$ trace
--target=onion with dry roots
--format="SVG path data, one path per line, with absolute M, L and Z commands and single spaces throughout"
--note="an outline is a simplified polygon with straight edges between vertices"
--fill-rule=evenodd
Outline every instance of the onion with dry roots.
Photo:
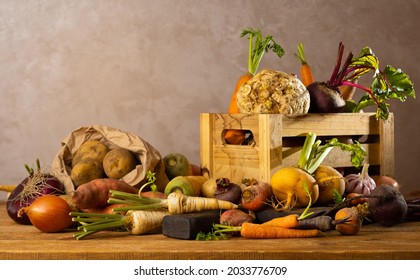
M 280 71 L 270 69 L 266 69 L 259 72 L 242 86 L 237 94 L 237 105 L 240 113 L 266 113 L 289 114 L 304 114 L 308 112 L 310 104 L 310 99 L 309 92 L 300 80 L 296 76 Z

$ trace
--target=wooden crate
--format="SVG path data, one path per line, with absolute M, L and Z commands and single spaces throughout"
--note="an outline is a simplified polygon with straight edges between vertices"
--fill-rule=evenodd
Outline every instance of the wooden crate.
M 211 113 L 201 113 L 200 118 L 200 166 L 209 171 L 210 176 L 219 177 L 227 177 L 238 184 L 243 178 L 255 178 L 269 182 L 272 175 L 283 166 L 291 166 L 297 164 L 304 138 L 308 132 L 315 132 L 319 139 L 330 139 L 334 137 L 341 139 L 351 137 L 358 140 L 367 152 L 366 162 L 370 163 L 369 174 L 394 176 L 394 117 L 392 112 L 387 121 L 377 120 L 374 113 L 304 114 L 300 115 L 264 114 L 254 114 L 250 115 L 240 114 L 235 115 Z M 334 148 L 325 159 L 323 163 L 340 169 L 347 173 L 360 171 L 353 168 L 350 161 L 350 154 L 338 148 Z M 226 143 L 223 136 L 226 129 L 240 129 L 250 131 L 253 135 L 253 141 L 248 145 L 231 145 Z

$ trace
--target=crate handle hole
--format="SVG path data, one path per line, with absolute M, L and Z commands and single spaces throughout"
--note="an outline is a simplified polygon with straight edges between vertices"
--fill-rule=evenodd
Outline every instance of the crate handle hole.
M 236 129 L 224 129 L 222 132 L 222 140 L 224 144 L 233 145 L 241 145 L 250 146 L 255 145 L 254 135 L 253 135 L 252 131 L 248 130 Z

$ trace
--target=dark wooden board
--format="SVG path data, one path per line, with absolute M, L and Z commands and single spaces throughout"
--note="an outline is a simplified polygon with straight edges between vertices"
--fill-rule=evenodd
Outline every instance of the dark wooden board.
M 195 213 L 182 214 L 172 215 L 165 216 L 163 220 L 162 230 L 162 234 L 168 237 L 174 238 L 178 239 L 191 240 L 195 239 L 198 233 L 201 232 L 207 233 L 211 231 L 214 223 L 218 223 L 220 218 L 220 213 L 219 209 L 214 211 L 206 211 Z

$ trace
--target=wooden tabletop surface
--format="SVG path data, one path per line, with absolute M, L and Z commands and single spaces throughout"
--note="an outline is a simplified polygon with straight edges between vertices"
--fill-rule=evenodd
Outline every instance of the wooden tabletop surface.
M 102 260 L 115 259 L 122 260 L 145 259 L 171 260 L 202 259 L 256 259 L 260 260 L 269 259 L 285 259 L 289 260 L 312 259 L 386 259 L 390 260 L 405 259 L 420 259 L 420 222 L 405 222 L 393 227 L 384 227 L 374 224 L 364 225 L 359 233 L 354 236 L 341 236 L 337 231 L 330 231 L 316 238 L 296 239 L 261 240 L 247 240 L 239 237 L 226 240 L 212 241 L 179 240 L 166 237 L 161 234 L 153 234 L 138 236 L 130 236 L 125 233 L 105 232 L 96 234 L 87 239 L 77 240 L 73 238 L 72 232 L 67 232 L 50 234 L 41 232 L 32 226 L 18 225 L 7 216 L 5 203 L 0 203 L 0 259 L 7 260 L 32 259 L 57 259 L 76 260 L 91 259 Z

